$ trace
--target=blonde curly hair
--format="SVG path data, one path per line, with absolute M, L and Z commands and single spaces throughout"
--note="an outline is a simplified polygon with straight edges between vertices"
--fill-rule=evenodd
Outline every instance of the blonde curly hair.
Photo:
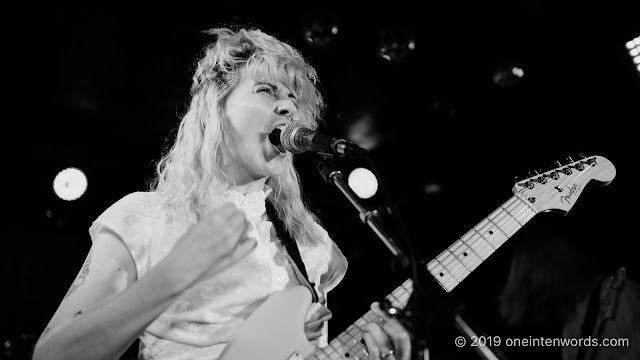
M 299 120 L 312 130 L 317 127 L 325 106 L 319 90 L 316 71 L 295 48 L 257 29 L 240 29 L 236 31 L 226 28 L 214 28 L 205 32 L 215 37 L 215 41 L 205 47 L 203 56 L 198 62 L 193 78 L 190 103 L 187 111 L 181 119 L 174 143 L 163 155 L 156 165 L 156 175 L 150 184 L 150 189 L 159 193 L 168 200 L 167 204 L 174 214 L 194 223 L 212 207 L 208 199 L 221 196 L 234 183 L 223 170 L 222 148 L 227 126 L 224 109 L 229 96 L 241 81 L 243 74 L 247 74 L 253 78 L 267 79 L 281 82 L 297 95 Z M 318 218 L 310 211 L 302 199 L 299 178 L 293 164 L 293 156 L 289 153 L 285 159 L 285 169 L 282 173 L 267 180 L 267 185 L 273 189 L 267 200 L 273 203 L 278 215 L 284 222 L 290 235 L 299 242 L 311 245 L 317 244 L 322 238 L 322 232 Z

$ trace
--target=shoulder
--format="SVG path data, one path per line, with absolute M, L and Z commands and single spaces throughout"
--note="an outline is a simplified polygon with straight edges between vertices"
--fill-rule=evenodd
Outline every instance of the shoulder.
M 164 206 L 161 198 L 156 192 L 133 192 L 124 196 L 113 203 L 96 218 L 90 230 L 90 234 L 94 235 L 101 230 L 105 226 L 113 230 L 122 237 L 126 237 L 132 232 L 142 229 L 146 229 L 149 225 L 156 224 L 164 219 Z
M 115 208 L 146 209 L 150 209 L 157 206 L 161 204 L 161 198 L 159 194 L 155 192 L 145 192 L 139 191 L 137 192 L 133 192 L 125 195 L 118 200 L 112 204 L 110 208 Z
M 154 192 L 133 192 L 124 196 L 115 202 L 105 210 L 101 216 L 102 217 L 106 215 L 125 214 L 130 215 L 155 216 L 159 215 L 163 208 L 163 202 L 160 196 Z

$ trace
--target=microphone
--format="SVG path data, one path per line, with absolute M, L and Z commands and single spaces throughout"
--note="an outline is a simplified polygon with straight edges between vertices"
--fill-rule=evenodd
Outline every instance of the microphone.
M 278 128 L 274 129 L 269 135 L 270 142 L 279 149 L 283 148 L 287 151 L 296 154 L 308 151 L 314 152 L 326 156 L 332 156 L 335 154 L 348 157 L 361 157 L 365 155 L 366 150 L 355 144 L 339 138 L 331 137 L 308 128 L 301 123 L 297 122 L 289 122 L 282 130 Z

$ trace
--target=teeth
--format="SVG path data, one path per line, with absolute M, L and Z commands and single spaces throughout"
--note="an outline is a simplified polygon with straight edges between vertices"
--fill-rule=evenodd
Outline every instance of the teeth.
M 282 145 L 280 143 L 278 146 L 274 145 L 272 145 L 274 149 L 280 153 L 285 153 L 286 151 Z

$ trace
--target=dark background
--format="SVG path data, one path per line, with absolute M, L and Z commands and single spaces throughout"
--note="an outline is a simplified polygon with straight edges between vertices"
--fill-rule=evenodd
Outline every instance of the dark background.
M 212 5 L 190 8 L 179 6 L 142 10 L 103 8 L 36 9 L 6 14 L 16 21 L 8 33 L 5 78 L 10 80 L 7 115 L 5 182 L 9 200 L 2 251 L 1 326 L 3 341 L 10 340 L 14 349 L 41 333 L 77 273 L 91 244 L 87 231 L 92 221 L 108 206 L 130 192 L 144 190 L 162 151 L 186 107 L 193 68 L 209 38 L 200 31 L 222 25 L 243 24 L 258 27 L 298 48 L 317 70 L 328 107 L 321 131 L 356 141 L 348 130 L 358 119 L 369 117 L 381 143 L 371 151 L 420 258 L 430 260 L 512 196 L 513 178 L 580 152 L 606 157 L 617 167 L 617 177 L 608 187 L 588 187 L 564 220 L 594 255 L 594 266 L 627 265 L 634 276 L 637 270 L 631 251 L 637 240 L 635 227 L 638 108 L 640 104 L 640 77 L 624 44 L 640 34 L 634 2 L 566 3 L 518 0 L 473 4 L 460 1 L 411 5 L 398 2 L 346 9 L 331 5 L 293 9 L 282 4 L 258 7 L 247 4 L 231 10 Z M 324 182 L 316 169 L 317 155 L 303 153 L 296 161 L 307 200 L 351 262 L 347 276 L 330 296 L 332 338 L 367 311 L 371 302 L 382 299 L 405 279 L 390 270 L 390 253 L 338 190 Z M 520 237 L 518 233 L 450 294 L 452 303 L 463 305 L 476 330 L 505 335 L 496 315 L 496 298 L 508 272 L 510 256 Z M 72 203 L 57 199 L 51 187 L 56 173 L 70 166 L 81 168 L 89 179 L 85 195 Z M 412 36 L 417 46 L 404 61 L 387 61 L 378 56 L 384 30 Z M 335 22 L 340 30 L 327 47 L 315 47 L 304 41 L 303 28 L 314 20 Z M 495 73 L 512 65 L 524 69 L 524 76 L 513 83 L 494 83 Z M 523 229 L 538 227 L 553 214 L 541 214 Z M 455 358 L 479 358 L 468 349 L 452 353 Z M 441 328 L 452 344 L 455 331 Z M 425 192 L 428 184 L 436 184 L 441 191 Z

